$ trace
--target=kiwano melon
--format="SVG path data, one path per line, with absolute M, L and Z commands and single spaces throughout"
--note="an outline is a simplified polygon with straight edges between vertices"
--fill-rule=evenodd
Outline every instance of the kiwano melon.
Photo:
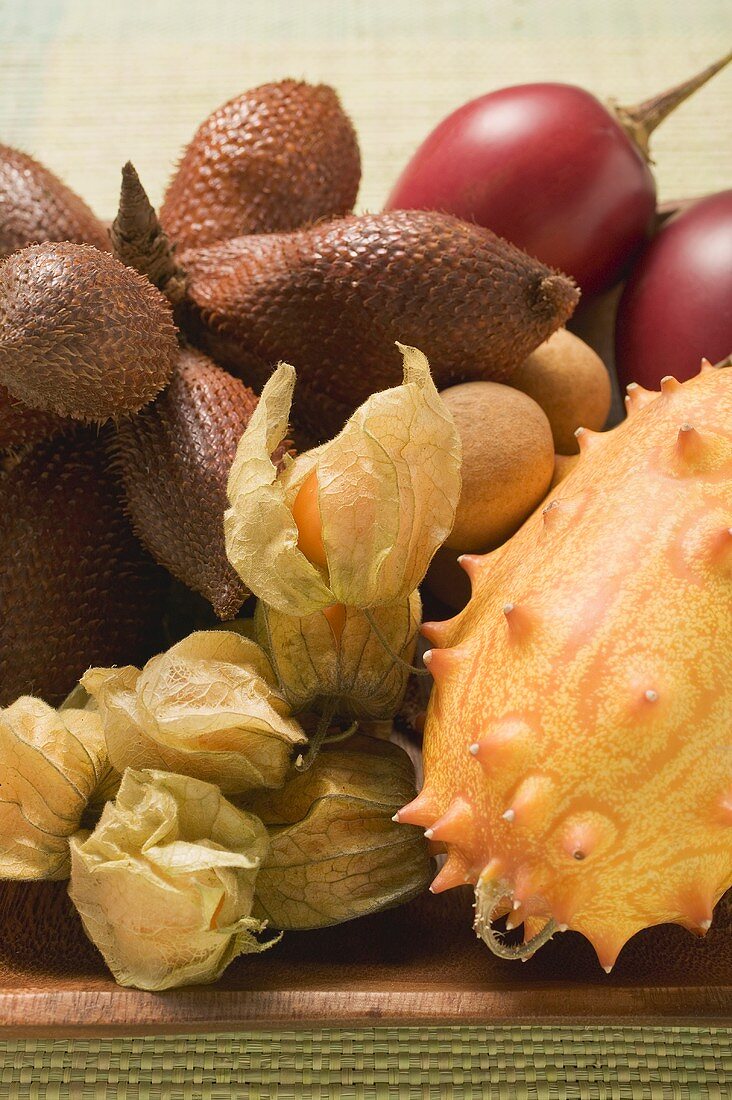
M 674 921 L 699 934 L 709 929 L 715 904 L 732 884 L 732 441 L 732 371 L 707 368 L 683 385 L 667 376 L 658 395 L 630 387 L 630 418 L 605 435 L 579 430 L 580 462 L 514 537 L 492 554 L 462 559 L 473 583 L 470 603 L 456 618 L 424 627 L 435 648 L 424 658 L 435 679 L 424 734 L 425 782 L 419 797 L 398 813 L 399 820 L 425 827 L 429 838 L 444 845 L 449 856 L 432 887 L 434 892 L 469 882 L 476 886 L 476 930 L 498 954 L 526 957 L 558 930 L 574 929 L 592 941 L 602 966 L 609 971 L 627 939 L 648 926 Z M 492 917 L 513 907 L 508 927 L 525 926 L 525 947 L 510 949 L 492 927 Z

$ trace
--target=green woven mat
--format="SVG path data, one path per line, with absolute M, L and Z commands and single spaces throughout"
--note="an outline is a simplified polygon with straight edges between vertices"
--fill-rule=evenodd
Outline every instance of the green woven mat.
M 221 1035 L 85 1040 L 19 1040 L 0 1043 L 0 1097 L 46 1100 L 68 1097 L 78 1100 L 101 1096 L 179 1100 L 228 1100 L 235 1097 L 305 1100 L 312 1097 L 340 1100 L 378 1100 L 389 1097 L 477 1100 L 673 1100 L 705 1098 L 728 1100 L 732 1095 L 732 1031 L 723 1029 L 675 1028 L 461 1027 L 257 1032 L 228 1036 Z

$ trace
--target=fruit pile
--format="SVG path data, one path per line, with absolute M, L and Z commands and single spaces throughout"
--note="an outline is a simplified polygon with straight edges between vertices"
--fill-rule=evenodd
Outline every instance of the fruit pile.
M 324 926 L 407 900 L 430 882 L 430 854 L 448 854 L 432 890 L 475 884 L 478 932 L 497 953 L 524 956 L 564 927 L 584 932 L 607 968 L 635 931 L 666 920 L 703 930 L 731 878 L 732 753 L 710 765 L 709 744 L 728 730 L 729 690 L 720 675 L 732 654 L 727 607 L 732 499 L 732 374 L 709 368 L 683 386 L 665 377 L 671 361 L 690 379 L 703 353 L 721 361 L 730 351 L 732 191 L 707 198 L 655 226 L 655 185 L 645 158 L 650 130 L 725 63 L 635 109 L 609 111 L 581 89 L 538 84 L 491 94 L 444 120 L 406 169 L 383 213 L 352 215 L 361 169 L 355 132 L 332 89 L 287 80 L 255 89 L 216 110 L 192 138 L 156 214 L 131 163 L 123 169 L 119 212 L 108 234 L 81 199 L 30 157 L 0 145 L 0 410 L 0 781 L 13 795 L 0 812 L 0 877 L 66 878 L 85 927 L 121 983 L 156 989 L 216 979 L 234 956 L 270 946 L 262 931 Z M 629 276 L 618 312 L 618 372 L 638 371 L 650 390 L 629 386 L 632 419 L 603 434 L 611 407 L 611 377 L 597 352 L 566 328 L 580 299 Z M 412 764 L 386 737 L 412 680 L 423 584 L 435 610 L 457 617 L 423 627 L 434 646 L 424 659 L 434 680 L 425 727 L 425 786 L 415 800 Z M 492 921 L 513 905 L 508 927 L 524 924 L 527 946 L 507 948 Z M 650 799 L 661 808 L 650 826 L 636 822 Z M 502 123 L 507 111 L 521 121 L 519 145 Z M 167 917 L 151 932 L 150 911 Z

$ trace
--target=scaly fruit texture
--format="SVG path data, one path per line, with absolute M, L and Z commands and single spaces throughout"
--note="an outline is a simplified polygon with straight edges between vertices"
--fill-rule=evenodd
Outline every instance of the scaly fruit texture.
M 147 279 L 92 246 L 64 243 L 48 243 L 27 247 L 8 258 L 0 268 L 0 381 L 14 397 L 31 407 L 82 420 L 101 421 L 147 405 L 169 381 L 177 358 L 178 344 L 169 303 Z
M 286 79 L 255 88 L 226 103 L 205 120 L 190 143 L 169 186 L 159 216 L 169 237 L 181 247 L 200 246 L 245 234 L 291 230 L 319 219 L 349 213 L 355 201 L 360 180 L 360 157 L 355 131 L 333 88 Z
M 123 477 L 127 509 L 133 528 L 153 557 L 185 584 L 209 599 L 220 619 L 233 618 L 249 593 L 225 557 L 223 517 L 228 505 L 226 489 L 228 475 L 240 439 L 258 402 L 256 395 L 198 351 L 183 348 L 171 385 L 152 405 L 120 424 L 112 447 Z
M 336 434 L 352 411 L 373 392 L 399 385 L 403 366 L 395 341 L 425 349 L 438 388 L 474 378 L 507 379 L 513 369 L 569 317 L 579 296 L 574 284 L 485 230 L 435 212 L 399 211 L 339 219 L 297 232 L 244 237 L 184 253 L 180 260 L 188 275 L 187 300 L 180 318 L 193 340 L 248 383 L 261 388 L 278 359 L 297 363 L 299 400 L 293 412 L 295 422 L 320 439 Z
M 52 438 L 77 426 L 75 421 L 41 410 L 29 408 L 10 394 L 4 386 L 0 385 L 0 453 L 7 451 L 15 452 L 48 438 Z
M 102 250 L 109 249 L 107 231 L 82 199 L 45 167 L 26 154 L 0 143 L 0 259 L 28 245 L 50 241 L 67 241 L 90 244 Z
M 0 706 L 8 705 L 21 694 L 37 695 L 53 705 L 62 701 L 90 665 L 141 664 L 158 649 L 163 575 L 138 544 L 123 513 L 115 478 L 110 474 L 101 441 L 91 431 L 77 428 L 75 435 L 40 444 L 0 477 Z
M 400 820 L 425 827 L 430 838 L 447 846 L 448 859 L 431 889 L 436 892 L 468 882 L 476 883 L 476 930 L 499 954 L 514 955 L 490 927 L 494 913 L 512 908 L 507 927 L 523 924 L 529 941 L 519 953 L 527 956 L 556 930 L 575 929 L 592 941 L 602 966 L 609 971 L 629 937 L 649 926 L 673 921 L 701 934 L 710 926 L 714 905 L 732 884 L 732 691 L 729 674 L 732 657 L 732 372 L 708 368 L 684 385 L 665 377 L 659 396 L 630 388 L 630 418 L 608 434 L 579 431 L 580 461 L 549 500 L 508 543 L 489 555 L 462 559 L 474 586 L 468 607 L 452 620 L 423 628 L 435 647 L 424 659 L 435 679 L 424 733 L 425 784 L 417 799 L 398 813 Z

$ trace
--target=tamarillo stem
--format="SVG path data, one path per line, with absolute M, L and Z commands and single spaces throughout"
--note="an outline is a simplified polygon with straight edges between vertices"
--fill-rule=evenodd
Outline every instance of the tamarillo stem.
M 162 226 L 133 165 L 128 161 L 122 169 L 122 180 L 118 213 L 110 229 L 110 236 L 115 256 L 126 265 L 146 276 L 166 295 L 173 305 L 180 303 L 184 298 L 186 280 L 184 271 L 175 261 L 174 250 Z
M 723 57 L 692 77 L 636 105 L 622 106 L 611 100 L 610 105 L 616 116 L 618 121 L 630 138 L 638 147 L 646 160 L 650 162 L 649 147 L 650 136 L 660 123 L 683 102 L 706 83 L 732 60 L 732 50 Z

